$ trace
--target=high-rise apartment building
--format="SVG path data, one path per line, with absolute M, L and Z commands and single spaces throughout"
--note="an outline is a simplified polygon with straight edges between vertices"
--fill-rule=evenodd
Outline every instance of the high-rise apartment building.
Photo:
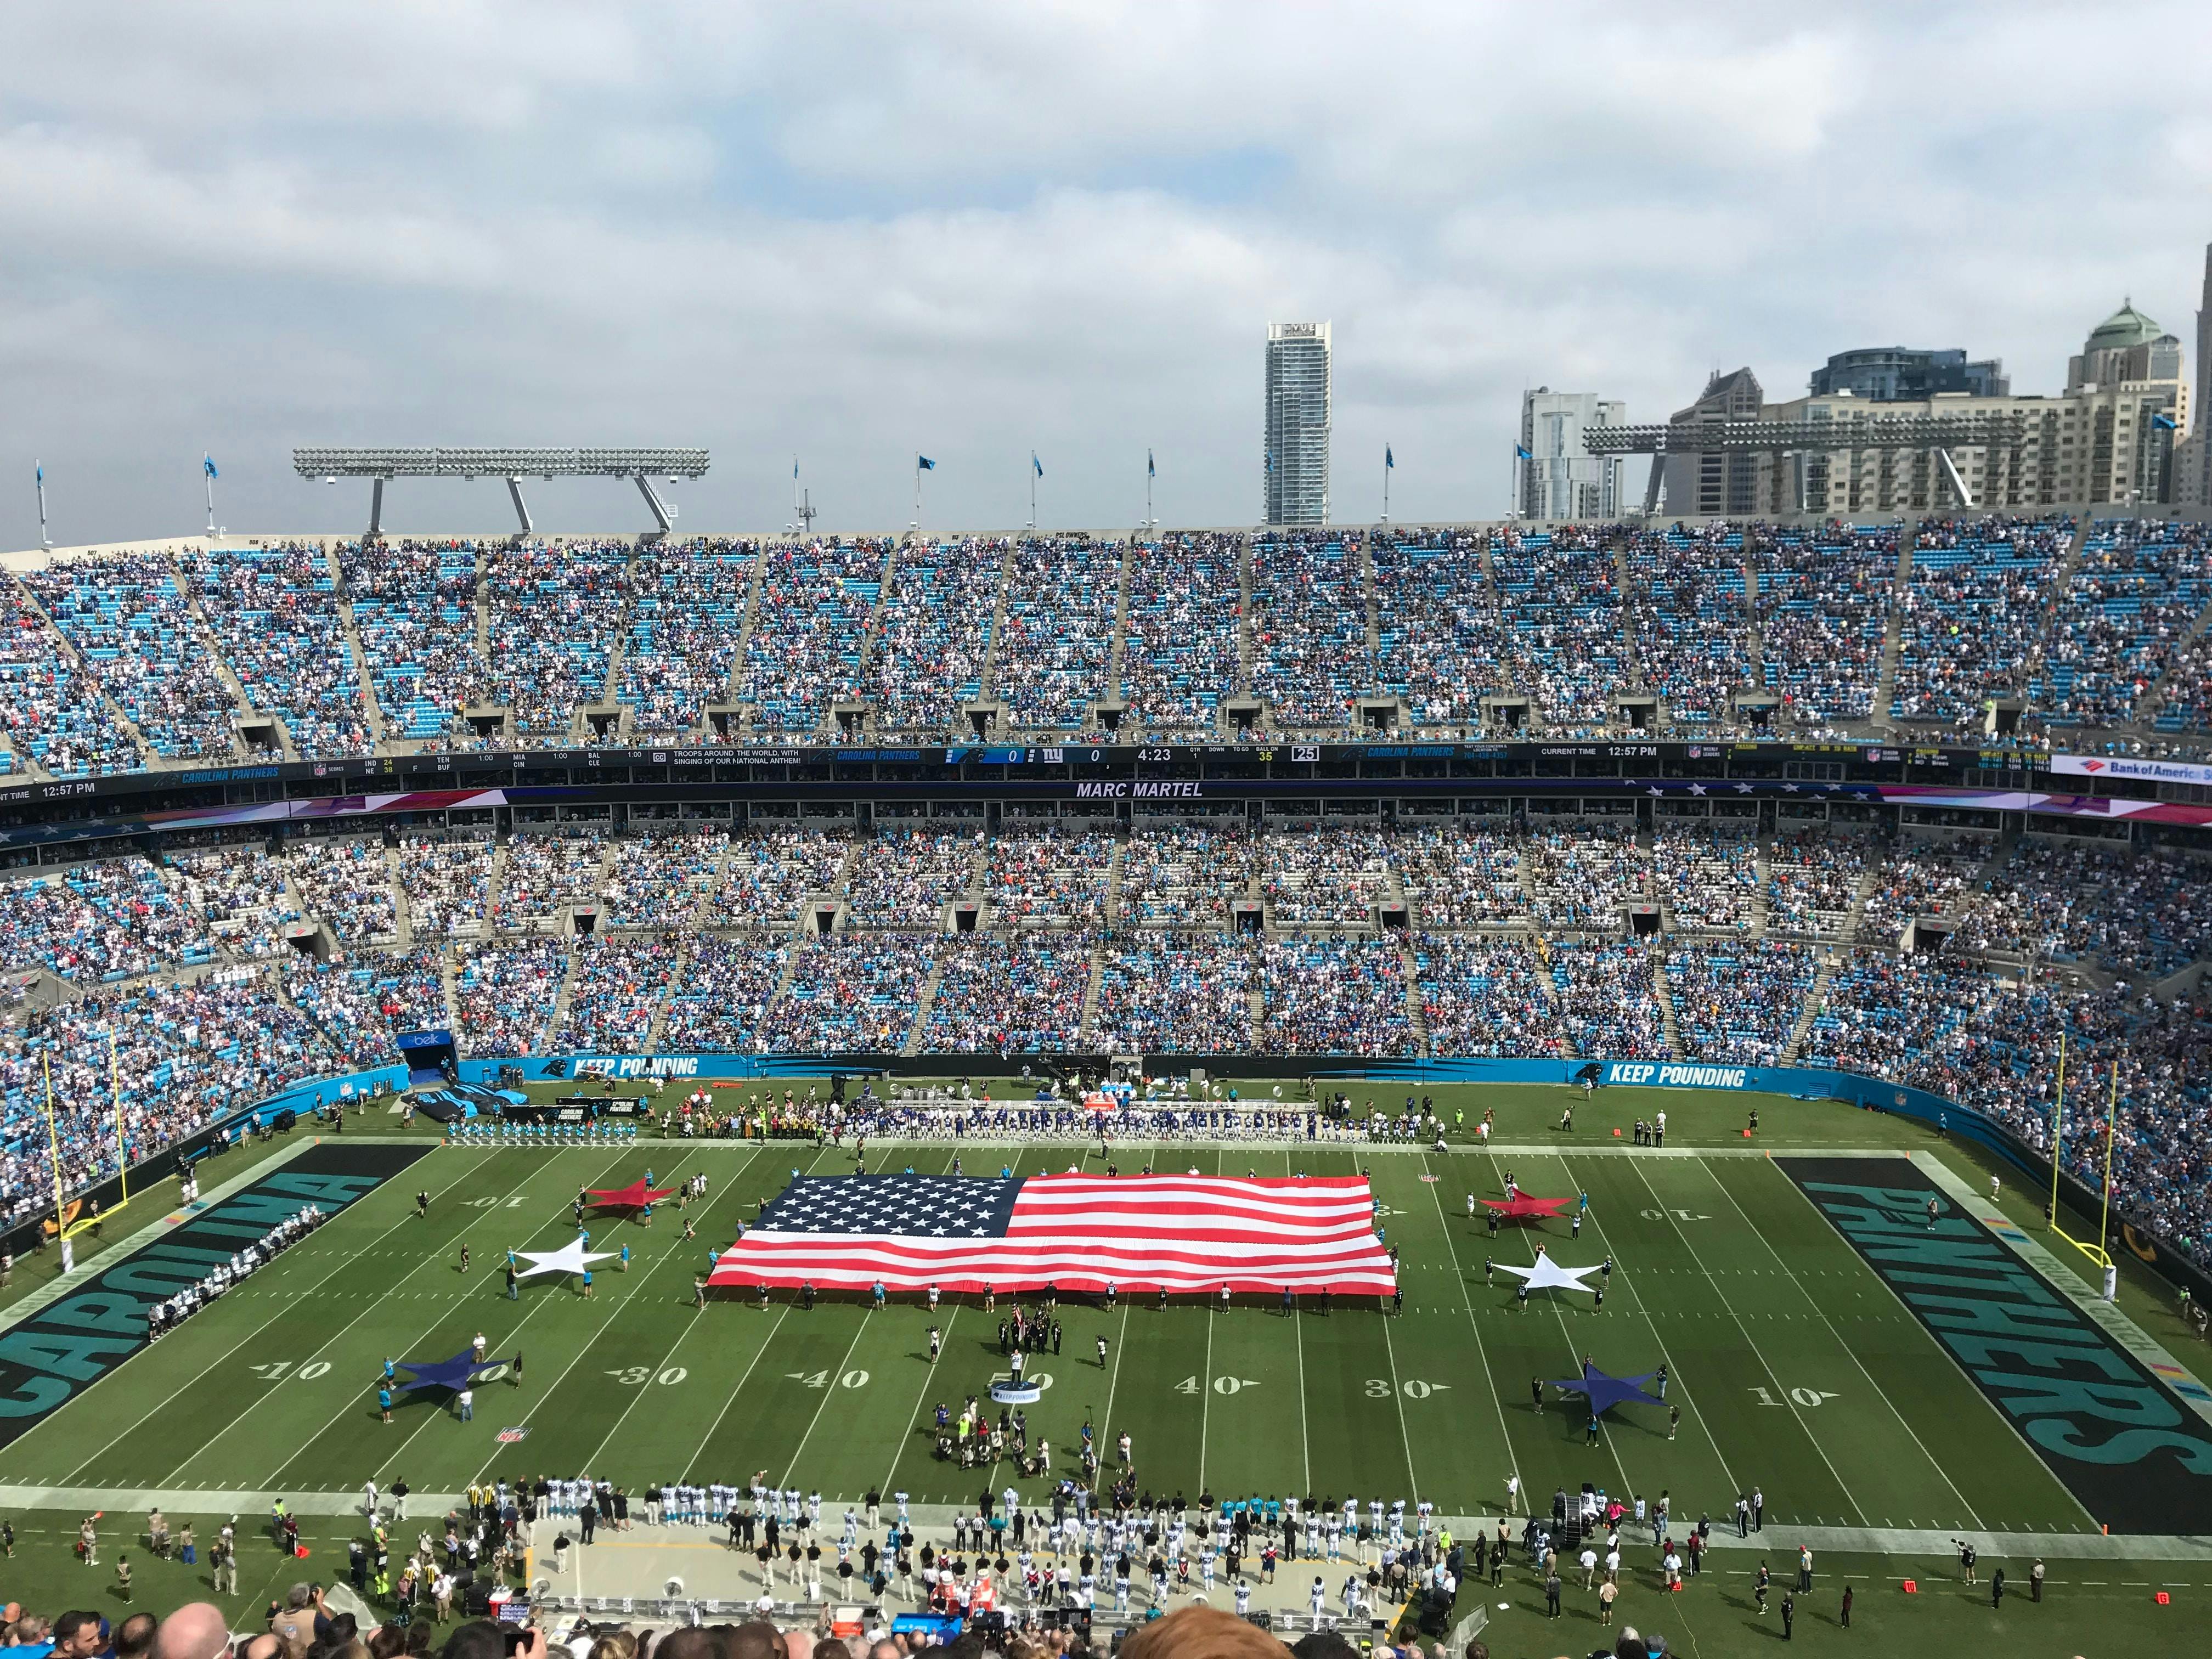
M 1273 525 L 1323 524 L 1328 522 L 1332 392 L 1331 325 L 1325 322 L 1269 324 L 1267 345 L 1264 482 L 1265 522 Z
M 1622 461 L 1615 457 L 1593 457 L 1588 452 L 1583 434 L 1589 427 L 1626 425 L 1626 404 L 1601 398 L 1592 393 L 1557 393 L 1542 386 L 1524 394 L 1516 472 L 1515 502 L 1519 516 L 1534 520 L 1611 520 L 1620 515 Z
M 1998 359 L 1969 361 L 1964 349 L 1929 349 L 1891 347 L 1856 349 L 1834 355 L 1810 377 L 1810 392 L 1818 397 L 1847 392 L 1857 398 L 1883 401 L 1918 399 L 1950 392 L 2001 397 L 2009 393 L 2009 382 Z
M 2203 283 L 2197 319 L 2197 374 L 2194 428 L 2184 441 L 2175 446 L 2172 461 L 2172 501 L 2178 505 L 2202 507 L 2212 507 L 2212 418 L 2207 418 L 2208 398 L 2212 398 L 2212 246 L 2207 248 Z
M 1744 452 L 1685 450 L 1663 458 L 1665 502 L 1669 514 L 1708 516 L 1748 516 L 1764 510 L 1759 498 L 1758 456 Z M 1715 372 L 1697 402 L 1670 416 L 1669 426 L 1679 431 L 1759 418 L 1764 394 L 1755 374 L 1747 367 L 1727 374 Z

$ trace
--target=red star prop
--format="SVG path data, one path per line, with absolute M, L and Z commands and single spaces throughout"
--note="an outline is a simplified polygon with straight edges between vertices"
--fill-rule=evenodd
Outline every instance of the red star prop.
M 1486 1199 L 1480 1200 L 1503 1220 L 1521 1220 L 1541 1218 L 1557 1218 L 1562 1206 L 1572 1200 L 1567 1198 L 1537 1198 L 1524 1193 L 1516 1193 L 1510 1199 L 1502 1200 Z
M 678 1189 L 648 1190 L 645 1182 L 641 1179 L 627 1187 L 617 1189 L 586 1189 L 595 1207 L 641 1209 L 650 1203 L 659 1201 L 673 1195 Z

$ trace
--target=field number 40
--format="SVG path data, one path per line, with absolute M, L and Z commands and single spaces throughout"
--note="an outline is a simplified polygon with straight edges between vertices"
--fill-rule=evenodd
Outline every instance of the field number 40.
M 1799 1386 L 1788 1391 L 1788 1400 L 1802 1407 L 1814 1407 L 1838 1396 L 1836 1391 L 1820 1391 Z M 1753 1386 L 1747 1390 L 1757 1395 L 1761 1405 L 1774 1407 L 1784 1402 L 1774 1398 L 1765 1387 Z

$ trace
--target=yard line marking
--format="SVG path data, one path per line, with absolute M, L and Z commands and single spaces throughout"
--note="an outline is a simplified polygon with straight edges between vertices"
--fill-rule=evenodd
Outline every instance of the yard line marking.
M 824 1397 L 794 1449 L 793 1455 L 781 1484 L 789 1485 L 805 1449 L 836 1390 L 836 1379 L 843 1374 L 852 1353 L 867 1327 L 865 1315 L 855 1328 L 853 1338 L 836 1370 L 830 1373 L 829 1383 L 823 1390 Z
M 743 1394 L 744 1385 L 761 1359 L 772 1346 L 778 1330 L 793 1304 L 787 1302 L 781 1310 L 767 1336 L 734 1387 L 720 1412 L 717 1415 L 697 1449 L 685 1465 L 684 1480 L 689 1481 L 698 1460 L 732 1407 Z
M 1694 1395 L 1686 1395 L 1690 1411 L 1704 1432 L 1729 1486 L 1741 1492 L 1747 1489 L 1737 1485 L 1709 1425 L 1698 1405 Z M 1638 1289 L 1635 1293 L 1636 1310 L 1645 1319 L 1671 1375 L 1675 1367 L 1648 1304 Z M 1627 1283 L 1628 1271 L 1619 1253 L 1611 1249 L 1609 1236 L 1594 1211 L 1589 1223 L 1603 1244 L 1607 1255 L 1615 1257 L 1615 1275 Z M 1559 1157 L 1565 1171 L 1568 1162 L 1565 1154 Z M 1577 1193 L 1583 1191 L 1577 1183 Z
M 1401 1424 L 1401 1438 L 1407 1461 L 1410 1494 L 1416 1505 L 1419 1501 L 1418 1479 L 1413 1468 L 1413 1457 L 1403 1403 L 1404 1391 L 1395 1361 L 1395 1346 L 1390 1329 L 1393 1316 L 1385 1312 L 1381 1315 L 1385 1338 L 1386 1358 L 1390 1369 L 1393 1389 Z
M 1579 1375 L 1579 1352 L 1565 1322 L 1563 1306 L 1558 1297 L 1550 1299 L 1571 1360 L 1576 1364 Z M 1601 1435 L 1601 1441 L 1621 1477 L 1624 1491 L 1633 1492 L 1637 1487 L 1627 1474 L 1618 1448 L 1612 1436 Z M 1503 1183 L 1503 1170 L 1493 1154 L 1492 1160 L 1494 1176 Z M 1563 1176 L 1568 1175 L 1564 1155 L 1553 1153 L 1553 1157 L 1561 1164 Z M 1516 1229 L 1522 1236 L 1524 1244 L 1528 1243 L 1525 1229 Z M 1532 1264 L 1534 1258 L 1534 1249 L 1530 1245 Z
M 1115 1435 L 1113 1405 L 1118 1385 L 1118 1375 L 1126 1343 L 1126 1336 L 1129 1311 L 1129 1303 L 1125 1299 L 1122 1304 L 1122 1316 L 1115 1346 L 1115 1355 L 1105 1409 L 1102 1420 L 1102 1433 L 1109 1436 Z M 1101 1459 L 1103 1462 L 1103 1452 L 1102 1448 Z
M 1866 1521 L 1866 1510 L 1851 1492 L 1819 1440 L 1806 1425 L 1800 1409 L 1788 1392 L 1779 1382 L 1778 1376 L 1750 1336 L 1747 1327 L 1731 1305 L 1729 1310 L 1752 1352 L 1799 1425 L 1801 1431 L 1820 1455 L 1838 1482 L 1839 1490 L 1857 1512 L 1862 1524 Z M 1694 1260 L 1699 1259 L 1696 1250 L 1682 1231 L 1680 1224 L 1660 1198 L 1641 1165 L 1632 1164 L 1652 1196 L 1654 1204 L 1666 1214 L 1670 1224 Z M 1716 1282 L 1712 1287 L 1719 1294 L 1719 1286 Z M 1710 1282 L 1713 1276 L 1707 1274 Z
M 1295 1297 L 1291 1306 L 1298 1365 L 1302 1445 L 1304 1476 L 1304 1489 L 1310 1492 L 1312 1489 L 1310 1466 L 1310 1448 L 1303 1345 L 1303 1310 Z M 1291 1152 L 1285 1152 L 1286 1176 L 1293 1174 Z
M 1510 1473 L 1516 1476 L 1520 1474 L 1495 1376 L 1492 1373 L 1465 1274 L 1437 1190 L 1439 1182 L 1425 1182 L 1431 1193 L 1453 1261 L 1455 1277 L 1462 1288 L 1463 1304 L 1482 1363 L 1481 1369 L 1492 1396 Z M 1423 1173 L 1434 1173 L 1428 1166 L 1428 1154 L 1423 1154 Z
M 931 1383 L 937 1374 L 934 1365 L 926 1367 L 922 1384 L 899 1439 L 895 1444 L 892 1464 L 878 1490 L 888 1492 L 893 1489 L 897 1465 L 906 1449 L 906 1441 L 911 1437 L 914 1425 L 931 1390 Z M 957 1302 L 945 1325 L 947 1334 L 957 1319 L 961 1305 Z M 937 1173 L 942 1174 L 949 1170 L 952 1155 L 948 1154 L 944 1168 Z
M 375 1475 L 380 1479 L 387 1471 L 392 1468 L 400 1456 L 404 1455 L 407 1449 L 417 1437 L 434 1422 L 441 1420 L 445 1415 L 445 1412 L 441 1409 L 426 1414 L 415 1431 L 411 1431 L 392 1455 L 382 1461 L 376 1468 Z M 551 1305 L 554 1298 L 551 1295 L 533 1297 L 528 1311 L 507 1328 L 506 1334 L 501 1338 L 499 1345 L 501 1349 L 506 1347 L 509 1340 L 518 1336 L 525 1325 L 546 1306 Z M 312 1443 L 313 1439 L 326 1430 L 331 1425 L 325 1424 L 324 1429 L 316 1431 L 314 1436 L 302 1444 Z M 276 1474 L 282 1474 L 283 1467 L 289 1467 L 289 1462 L 273 1472 L 270 1479 L 270 1483 L 273 1483 Z M 677 1161 L 677 1164 L 672 1167 L 672 1175 L 675 1167 L 680 1167 L 685 1158 L 680 1158 Z M 579 1354 L 588 1347 L 590 1339 L 586 1338 L 583 1348 L 580 1348 Z M 572 1358 L 569 1368 L 564 1368 L 562 1376 L 566 1376 L 568 1369 L 573 1368 L 574 1361 Z M 487 1343 L 487 1355 L 490 1355 L 492 1351 L 489 1344 Z M 448 1310 L 459 1304 L 457 1301 L 450 1305 Z M 472 1381 L 469 1385 L 472 1391 L 476 1385 Z M 335 1415 L 331 1421 L 334 1423 L 339 1419 Z M 424 1334 L 426 1336 L 429 1328 L 426 1328 Z M 495 1212 L 487 1210 L 487 1215 Z M 542 1232 L 544 1229 L 541 1227 L 538 1231 Z M 559 1380 L 556 1376 L 556 1386 Z M 611 1163 L 608 1168 L 613 1167 Z M 603 1320 L 602 1326 L 606 1322 Z M 490 1363 L 489 1358 L 487 1363 Z
M 1201 1491 L 1209 1490 L 1203 1477 L 1210 1416 L 1210 1400 L 1212 1392 L 1212 1384 L 1211 1354 L 1215 1320 L 1221 1316 L 1215 1298 L 1208 1298 L 1209 1317 L 1206 1328 L 1206 1346 L 1203 1372 L 1200 1381 L 1201 1415 L 1201 1432 L 1199 1466 L 1199 1482 Z M 1220 1152 L 1216 1149 L 1216 1176 L 1220 1174 Z
M 1978 1513 L 1942 1463 L 1934 1457 L 1905 1415 L 1871 1376 L 1851 1346 L 1844 1342 L 1840 1334 L 1772 1245 L 1762 1231 L 1753 1222 L 1735 1196 L 1708 1166 L 1702 1164 L 1698 1167 L 1720 1188 L 1747 1226 L 1755 1233 L 1795 1287 L 1820 1314 L 1822 1320 L 1876 1395 L 1889 1409 L 1923 1455 L 1936 1470 L 1964 1508 L 1976 1529 L 1987 1530 Z M 1803 1196 L 1796 1182 L 1784 1176 L 1784 1183 Z
M 257 1327 L 185 1382 L 179 1389 L 172 1391 L 69 1473 L 61 1484 L 66 1485 L 112 1448 L 174 1399 L 176 1395 L 194 1386 L 211 1370 L 229 1359 L 241 1348 L 265 1332 L 275 1321 L 271 1319 Z M 318 1291 L 357 1259 L 356 1254 L 349 1254 L 343 1262 L 334 1267 L 304 1294 Z M 383 1236 L 386 1237 L 415 1218 L 411 1213 L 404 1213 Z M 449 1192 L 470 1177 L 465 1173 L 440 1193 Z M 106 1376 L 112 1376 L 125 1369 L 121 1364 L 106 1372 Z M 106 1378 L 102 1376 L 86 1385 L 86 1391 Z M 479 1168 L 487 1159 L 479 1159 L 476 1167 Z M 84 1391 L 81 1391 L 77 1398 L 82 1398 Z
M 698 1322 L 696 1316 L 705 1310 L 694 1309 L 695 1316 L 653 1366 L 647 1382 L 639 1386 L 594 1451 L 578 1466 L 587 1470 L 594 1466 L 624 1421 L 653 1385 L 651 1377 L 665 1369 L 685 1339 L 696 1329 Z M 724 1177 L 726 1183 L 724 1193 L 708 1203 L 702 1212 L 702 1216 L 711 1213 L 715 1206 L 736 1194 L 736 1184 L 767 1148 L 763 1145 L 736 1171 Z M 676 1257 L 677 1252 L 672 1249 L 640 1278 L 640 1290 L 624 1295 L 621 1306 L 614 1310 L 606 1323 L 611 1324 L 635 1296 L 641 1293 L 643 1282 Z M 541 1404 L 550 1397 L 577 1361 L 574 1359 L 556 1378 L 553 1387 L 538 1398 Z M 605 1330 L 604 1323 L 600 1331 L 586 1340 L 575 1358 L 580 1359 Z M 488 1457 L 472 1479 L 481 1479 L 495 1459 L 496 1454 Z M 530 1413 L 525 1413 L 524 1420 L 527 1424 Z M 744 1200 L 738 1200 L 740 1209 Z

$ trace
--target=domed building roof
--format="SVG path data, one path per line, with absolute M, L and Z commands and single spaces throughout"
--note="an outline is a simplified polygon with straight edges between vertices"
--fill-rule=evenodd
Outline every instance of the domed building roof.
M 2088 336 L 2084 347 L 2085 354 L 2141 345 L 2162 337 L 2166 331 L 2154 321 L 2136 309 L 2130 301 L 2124 300 L 2123 307 L 2099 325 Z

